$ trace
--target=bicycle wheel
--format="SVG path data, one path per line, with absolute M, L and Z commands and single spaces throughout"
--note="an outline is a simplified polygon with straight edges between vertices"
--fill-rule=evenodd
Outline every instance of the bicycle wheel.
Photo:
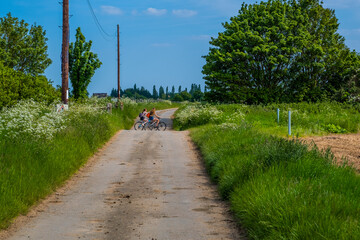
M 143 122 L 141 121 L 137 121 L 134 125 L 134 130 L 141 130 L 143 127 L 142 123 L 143 125 Z
M 161 131 L 165 131 L 167 126 L 166 126 L 165 122 L 159 122 L 157 130 Z

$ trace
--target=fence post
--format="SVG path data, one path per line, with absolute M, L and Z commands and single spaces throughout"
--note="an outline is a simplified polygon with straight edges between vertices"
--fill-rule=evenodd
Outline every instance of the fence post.
M 291 111 L 289 111 L 288 114 L 288 135 L 291 136 Z
M 277 108 L 277 122 L 279 125 L 279 112 L 280 112 L 279 108 Z
M 108 113 L 112 113 L 112 104 L 111 103 L 107 103 L 107 111 Z

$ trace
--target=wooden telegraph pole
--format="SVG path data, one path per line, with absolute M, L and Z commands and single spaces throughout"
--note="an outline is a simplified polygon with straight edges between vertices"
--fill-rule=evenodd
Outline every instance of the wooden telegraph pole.
M 117 26 L 117 52 L 118 68 L 117 76 L 118 80 L 118 99 L 120 102 L 120 38 L 119 23 Z
M 62 67 L 61 65 L 62 73 L 62 101 L 64 104 L 68 104 L 68 88 L 69 68 L 69 0 L 63 0 L 63 24 L 62 28 L 63 32 L 62 39 L 62 52 L 61 56 L 62 60 Z

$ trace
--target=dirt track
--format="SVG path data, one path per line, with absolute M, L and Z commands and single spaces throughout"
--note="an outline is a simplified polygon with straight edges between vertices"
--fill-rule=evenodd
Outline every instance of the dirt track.
M 3 236 L 8 235 L 6 239 L 53 239 L 159 239 L 242 239 L 225 203 L 219 199 L 215 186 L 211 184 L 191 142 L 186 132 L 167 131 L 163 132 L 135 131 L 121 131 L 112 141 L 98 156 L 91 160 L 89 166 L 69 182 L 66 187 L 60 190 L 31 211 L 27 217 L 20 218 Z M 165 111 L 160 115 L 170 125 L 170 117 L 175 110 Z

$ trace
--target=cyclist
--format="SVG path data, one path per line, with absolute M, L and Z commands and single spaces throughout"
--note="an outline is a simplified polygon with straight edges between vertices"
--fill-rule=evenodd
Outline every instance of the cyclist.
M 139 115 L 140 120 L 144 122 L 143 123 L 142 125 L 145 125 L 148 121 L 148 119 L 146 117 L 148 113 L 146 108 L 144 109 L 143 110 Z
M 156 109 L 154 108 L 150 111 L 149 116 L 149 121 L 151 122 L 155 122 L 156 124 L 155 128 L 156 127 L 158 127 L 160 117 L 156 114 Z

